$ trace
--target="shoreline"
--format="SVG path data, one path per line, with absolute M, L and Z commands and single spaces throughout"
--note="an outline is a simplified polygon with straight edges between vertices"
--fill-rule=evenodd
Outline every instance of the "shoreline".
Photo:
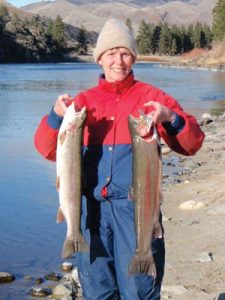
M 211 50 L 202 49 L 196 48 L 189 52 L 178 56 L 154 55 L 139 55 L 136 62 L 141 62 L 158 63 L 167 66 L 177 68 L 184 68 L 199 69 L 217 71 L 225 71 L 225 58 L 223 54 L 225 47 L 221 45 L 217 45 Z
M 199 70 L 204 70 L 218 72 L 225 72 L 225 63 L 217 63 L 215 62 L 210 64 L 206 62 L 199 62 L 195 60 L 190 59 L 182 58 L 182 56 L 177 56 L 143 55 L 138 55 L 136 62 L 137 63 L 141 63 L 158 64 L 162 66 L 173 68 L 181 68 Z M 0 65 L 13 64 L 11 65 L 24 64 L 63 64 L 78 63 L 76 64 L 83 63 L 95 63 L 93 59 L 92 55 L 88 54 L 89 55 L 84 55 L 76 57 L 76 59 L 58 61 L 56 62 L 49 61 L 49 62 L 44 61 L 42 62 L 18 62 L 20 63 L 14 62 L 0 62 Z

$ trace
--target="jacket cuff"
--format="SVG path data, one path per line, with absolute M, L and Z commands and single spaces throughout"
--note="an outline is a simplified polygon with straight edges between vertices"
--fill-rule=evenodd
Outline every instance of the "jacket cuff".
M 49 115 L 48 114 L 47 122 L 50 127 L 54 129 L 59 129 L 61 125 L 63 119 L 64 118 L 55 113 L 54 109 L 52 107 L 52 109 Z
M 175 119 L 171 122 L 165 122 L 164 121 L 163 126 L 166 130 L 169 135 L 175 135 L 182 131 L 183 127 L 184 129 L 185 122 L 184 118 L 175 113 Z

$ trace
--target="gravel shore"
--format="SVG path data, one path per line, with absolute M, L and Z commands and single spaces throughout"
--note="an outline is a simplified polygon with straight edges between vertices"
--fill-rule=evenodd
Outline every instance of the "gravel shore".
M 165 274 L 162 291 L 162 299 L 187 300 L 202 300 L 225 299 L 225 243 L 224 238 L 225 234 L 225 174 L 224 170 L 225 160 L 225 114 L 215 117 L 208 117 L 200 121 L 203 130 L 206 136 L 203 146 L 196 155 L 188 158 L 178 156 L 184 170 L 190 170 L 179 176 L 178 183 L 170 183 L 164 187 L 164 201 L 162 205 L 162 209 L 164 216 L 164 221 L 166 248 L 166 263 Z M 169 155 L 177 155 L 173 153 Z

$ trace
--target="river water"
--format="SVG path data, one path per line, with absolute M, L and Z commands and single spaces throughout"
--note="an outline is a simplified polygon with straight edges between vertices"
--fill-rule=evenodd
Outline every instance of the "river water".
M 66 224 L 57 225 L 55 221 L 58 204 L 58 197 L 55 187 L 55 164 L 44 160 L 35 150 L 33 144 L 33 135 L 42 116 L 49 112 L 59 94 L 68 93 L 74 95 L 80 91 L 97 84 L 97 77 L 101 70 L 94 64 L 22 64 L 20 65 L 0 65 L 0 103 L 1 107 L 0 126 L 0 198 L 1 202 L 0 217 L 0 271 L 7 271 L 12 273 L 17 277 L 13 283 L 0 285 L 0 300 L 22 300 L 31 299 L 28 294 L 33 282 L 25 279 L 25 274 L 36 278 L 41 277 L 50 272 L 59 272 L 62 261 L 60 257 L 62 244 L 65 236 Z M 202 70 L 177 69 L 162 67 L 156 64 L 139 63 L 135 65 L 134 69 L 137 79 L 151 83 L 161 88 L 176 98 L 185 109 L 198 117 L 205 112 L 224 110 L 225 106 L 225 73 Z

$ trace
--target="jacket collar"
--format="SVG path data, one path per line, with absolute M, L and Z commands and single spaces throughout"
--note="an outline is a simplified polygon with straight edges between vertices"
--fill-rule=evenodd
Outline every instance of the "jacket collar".
M 122 81 L 116 82 L 109 82 L 105 80 L 105 75 L 103 74 L 102 73 L 99 77 L 99 87 L 104 90 L 109 92 L 122 94 L 126 92 L 135 82 L 133 71 L 132 70 L 128 77 Z

